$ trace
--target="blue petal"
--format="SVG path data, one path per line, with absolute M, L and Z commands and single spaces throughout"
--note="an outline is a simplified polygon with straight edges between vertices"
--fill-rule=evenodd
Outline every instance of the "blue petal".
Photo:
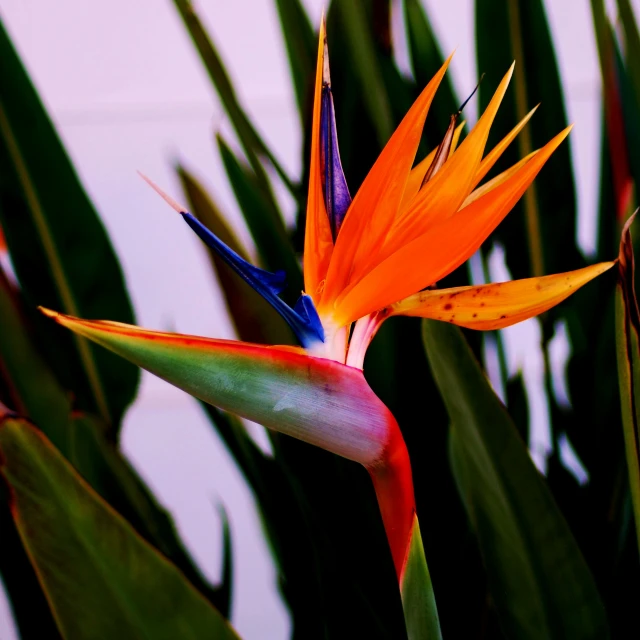
M 294 306 L 294 312 L 307 321 L 308 325 L 312 329 L 322 342 L 324 342 L 324 330 L 319 316 L 312 299 L 309 295 L 303 293 Z
M 261 269 L 249 263 L 230 248 L 191 214 L 187 212 L 180 212 L 185 221 L 205 243 L 209 247 L 218 255 L 243 279 L 275 308 L 290 326 L 296 335 L 302 346 L 306 348 L 319 341 L 324 342 L 324 330 L 312 300 L 309 296 L 303 295 L 293 309 L 277 296 L 286 287 L 286 275 L 284 271 L 278 271 L 274 273 Z
M 325 82 L 322 89 L 320 144 L 322 167 L 322 180 L 325 204 L 329 218 L 334 242 L 337 237 L 341 224 L 352 201 L 344 174 L 340 157 L 335 119 L 335 112 L 330 82 Z

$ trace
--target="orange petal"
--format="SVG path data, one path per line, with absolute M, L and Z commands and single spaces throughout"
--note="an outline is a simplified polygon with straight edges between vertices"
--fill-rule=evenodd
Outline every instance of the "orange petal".
M 306 293 L 311 296 L 317 307 L 321 294 L 323 282 L 326 276 L 334 246 L 330 224 L 325 205 L 322 184 L 322 169 L 320 143 L 322 85 L 326 43 L 325 22 L 323 18 L 320 28 L 316 74 L 312 131 L 310 170 L 304 252 L 304 279 Z
M 359 267 L 380 244 L 386 235 L 400 204 L 407 180 L 421 136 L 426 115 L 438 87 L 451 60 L 450 56 L 413 105 L 386 145 L 359 189 L 345 218 L 336 242 L 328 273 L 321 306 L 330 307 L 333 301 L 352 279 L 361 277 Z
M 506 149 L 525 126 L 537 109 L 539 105 L 537 105 L 484 157 L 474 177 L 473 184 L 474 188 L 482 180 L 494 165 Z
M 498 186 L 503 183 L 513 175 L 539 151 L 537 149 L 526 156 L 517 163 L 476 189 L 467 197 L 462 206 L 461 210 L 470 204 Z
M 480 286 L 467 286 L 448 289 L 421 291 L 391 306 L 391 315 L 407 315 L 440 320 L 468 328 L 480 330 L 491 330 L 504 328 L 538 315 L 557 305 L 585 284 L 612 267 L 616 262 L 604 262 L 570 272 Z
M 349 287 L 336 301 L 333 315 L 336 322 L 346 324 L 375 311 L 382 309 L 432 284 L 451 272 L 471 256 L 513 207 L 553 152 L 569 133 L 570 126 L 549 142 L 536 155 L 505 182 L 443 222 L 415 239 L 386 259 L 357 283 Z
M 420 235 L 436 222 L 452 216 L 459 208 L 472 189 L 474 177 L 481 162 L 489 131 L 513 73 L 513 64 L 500 84 L 486 110 L 476 125 L 451 158 L 435 176 L 417 194 L 413 201 L 404 213 L 398 217 L 382 254 L 385 257 L 392 254 L 411 239 Z
M 420 189 L 424 177 L 435 157 L 438 147 L 436 147 L 417 165 L 411 171 L 407 180 L 402 200 L 398 211 L 403 211 Z M 455 130 L 449 155 L 451 157 L 456 148 L 466 121 L 462 121 Z

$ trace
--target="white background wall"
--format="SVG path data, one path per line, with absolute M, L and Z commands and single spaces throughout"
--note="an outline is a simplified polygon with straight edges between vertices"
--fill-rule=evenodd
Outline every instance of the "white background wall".
M 123 266 L 140 325 L 216 337 L 232 337 L 232 330 L 199 239 L 135 175 L 139 168 L 180 199 L 180 190 L 170 165 L 178 157 L 197 173 L 218 199 L 243 238 L 249 242 L 212 141 L 215 129 L 231 135 L 216 97 L 170 0 L 112 0 L 108 2 L 73 0 L 0 0 L 0 14 L 48 107 L 87 190 L 102 215 Z M 232 621 L 243 639 L 286 639 L 289 627 L 288 615 L 276 591 L 274 569 L 260 531 L 254 503 L 242 479 L 195 402 L 190 397 L 145 373 L 138 399 L 126 417 L 122 445 L 133 463 L 174 515 L 185 542 L 208 577 L 215 581 L 220 573 L 221 532 L 214 504 L 222 501 L 230 513 L 235 561 Z M 200 0 L 197 4 L 222 55 L 245 106 L 290 172 L 298 176 L 301 139 L 274 0 Z M 599 75 L 587 0 L 546 0 L 567 94 L 570 120 L 576 123 L 572 140 L 579 181 L 580 243 L 587 252 L 593 246 L 599 130 Z M 451 71 L 460 96 L 476 85 L 472 0 L 425 1 L 445 52 L 458 48 Z M 0 637 L 9 640 L 15 637 L 6 603 L 0 603 Z M 322 0 L 304 1 L 316 25 L 322 9 Z M 286 210 L 292 213 L 292 203 L 283 195 Z

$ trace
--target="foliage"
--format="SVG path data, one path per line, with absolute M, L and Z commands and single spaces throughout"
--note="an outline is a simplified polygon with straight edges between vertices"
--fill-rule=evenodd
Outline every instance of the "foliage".
M 370 478 L 357 464 L 282 435 L 271 433 L 272 457 L 259 450 L 236 415 L 205 404 L 206 412 L 255 496 L 297 638 L 518 638 L 603 638 L 637 628 L 633 607 L 640 594 L 640 480 L 638 468 L 639 322 L 633 280 L 632 241 L 626 228 L 617 278 L 607 273 L 539 319 L 554 448 L 544 477 L 527 454 L 529 393 L 520 375 L 508 381 L 505 408 L 483 375 L 479 334 L 429 320 L 391 318 L 376 336 L 364 364 L 365 380 L 398 420 L 412 462 L 417 510 L 405 579 L 400 590 Z M 40 304 L 70 315 L 133 323 L 133 312 L 116 254 L 5 31 L 0 27 L 0 220 L 17 285 L 0 268 L 0 570 L 22 638 L 235 637 L 229 624 L 232 540 L 226 527 L 224 583 L 210 586 L 185 550 L 171 520 L 118 449 L 118 434 L 124 413 L 135 397 L 138 372 L 131 364 L 48 321 L 35 311 Z M 561 147 L 522 201 L 484 247 L 480 260 L 499 242 L 514 277 L 538 276 L 615 258 L 622 224 L 636 203 L 634 188 L 640 179 L 640 35 L 628 0 L 618 0 L 622 31 L 613 28 L 601 0 L 591 2 L 604 89 L 598 254 L 585 258 L 577 245 L 574 174 L 569 146 Z M 218 136 L 218 151 L 264 268 L 286 270 L 291 278 L 282 298 L 292 302 L 303 285 L 299 266 L 309 177 L 316 37 L 300 0 L 276 0 L 303 134 L 303 176 L 289 177 L 246 113 L 204 25 L 189 0 L 173 0 L 234 128 L 243 156 Z M 343 168 L 354 195 L 390 135 L 444 59 L 420 0 L 402 0 L 412 77 L 404 76 L 395 65 L 389 0 L 333 0 L 326 17 Z M 567 125 L 563 86 L 542 0 L 475 0 L 478 69 L 487 74 L 478 94 L 483 109 L 512 58 L 518 61 L 514 84 L 491 132 L 490 148 L 539 102 L 543 104 L 490 177 L 541 146 Z M 290 328 L 213 252 L 212 261 L 240 339 L 263 343 L 294 344 Z M 228 228 L 221 208 L 184 167 L 175 167 L 194 214 L 241 256 L 249 253 Z M 417 160 L 438 145 L 461 102 L 445 78 L 427 120 Z M 555 398 L 548 346 L 559 323 L 565 323 L 572 348 L 566 371 L 571 405 Z M 273 181 L 280 180 L 299 204 L 296 229 L 286 228 Z M 581 485 L 564 465 L 557 451 L 568 437 L 589 475 Z M 442 287 L 472 284 L 464 265 L 438 284 Z M 198 380 L 191 380 L 194 395 L 237 411 L 240 404 L 199 393 Z M 257 395 L 261 392 L 259 372 L 246 368 Z M 504 364 L 502 336 L 491 337 Z M 341 390 L 326 382 L 327 395 Z

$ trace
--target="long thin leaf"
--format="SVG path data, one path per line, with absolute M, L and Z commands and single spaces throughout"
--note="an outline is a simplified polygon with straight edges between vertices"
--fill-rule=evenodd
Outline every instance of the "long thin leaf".
M 15 269 L 26 297 L 31 305 L 45 304 L 90 317 L 111 317 L 128 322 L 133 321 L 133 314 L 119 265 L 106 233 L 74 170 L 54 129 L 2 25 L 0 25 L 0 220 Z M 40 337 L 49 363 L 66 387 L 73 390 L 78 406 L 99 413 L 106 423 L 116 427 L 126 407 L 135 395 L 139 371 L 108 354 L 98 352 L 83 339 L 72 340 L 37 320 Z
M 638 546 L 640 551 L 640 377 L 640 314 L 635 289 L 633 248 L 630 231 L 633 216 L 626 224 L 623 231 L 620 249 L 619 272 L 618 284 L 616 288 L 616 339 L 618 363 L 618 376 L 622 413 L 622 420 L 630 488 Z
M 66 455 L 69 449 L 69 432 L 71 408 L 71 399 L 55 378 L 53 374 L 42 358 L 33 342 L 19 298 L 19 292 L 12 287 L 0 268 L 0 359 L 0 378 L 5 376 L 10 387 L 13 408 L 36 423 L 43 425 L 50 440 Z
M 270 192 L 269 183 L 258 156 L 263 156 L 270 162 L 286 186 L 293 195 L 297 195 L 296 187 L 261 137 L 249 119 L 239 102 L 234 89 L 220 57 L 193 6 L 190 0 L 174 0 L 175 5 L 196 47 L 241 143 L 244 151 L 265 192 Z
M 132 528 L 92 491 L 48 441 L 27 423 L 4 414 L 0 428 L 1 473 L 10 487 L 14 520 L 44 589 L 63 637 L 75 640 L 111 638 L 238 638 L 227 621 L 193 588 L 176 568 L 137 535 Z
M 90 416 L 75 413 L 68 427 L 69 452 L 66 456 L 76 470 L 104 500 L 131 524 L 139 535 L 161 552 L 164 556 L 178 567 L 185 576 L 223 615 L 228 616 L 229 596 L 226 592 L 227 586 L 212 587 L 204 577 L 183 545 L 170 515 L 158 503 L 149 489 L 124 457 L 105 436 L 104 425 Z
M 276 0 L 284 40 L 286 45 L 288 58 L 301 122 L 304 127 L 310 111 L 314 65 L 316 49 L 316 38 L 303 5 L 299 0 Z
M 533 464 L 515 426 L 489 384 L 458 328 L 434 321 L 423 321 L 423 336 L 431 368 L 447 408 L 451 422 L 450 442 L 454 473 L 484 559 L 492 597 L 506 636 L 521 638 L 604 638 L 608 636 L 608 627 L 604 609 L 593 578 L 562 515 L 544 481 Z
M 217 136 L 218 145 L 227 174 L 237 200 L 261 257 L 264 267 L 271 271 L 284 270 L 287 276 L 289 297 L 296 300 L 303 287 L 301 271 L 287 237 L 286 230 L 279 212 L 258 186 L 255 173 L 236 156 L 221 136 Z
M 391 108 L 383 82 L 382 74 L 371 33 L 368 26 L 365 9 L 361 0 L 336 3 L 335 8 L 339 9 L 351 54 L 353 58 L 355 71 L 358 77 L 365 105 L 374 124 L 379 145 L 384 145 L 391 136 L 394 126 Z

